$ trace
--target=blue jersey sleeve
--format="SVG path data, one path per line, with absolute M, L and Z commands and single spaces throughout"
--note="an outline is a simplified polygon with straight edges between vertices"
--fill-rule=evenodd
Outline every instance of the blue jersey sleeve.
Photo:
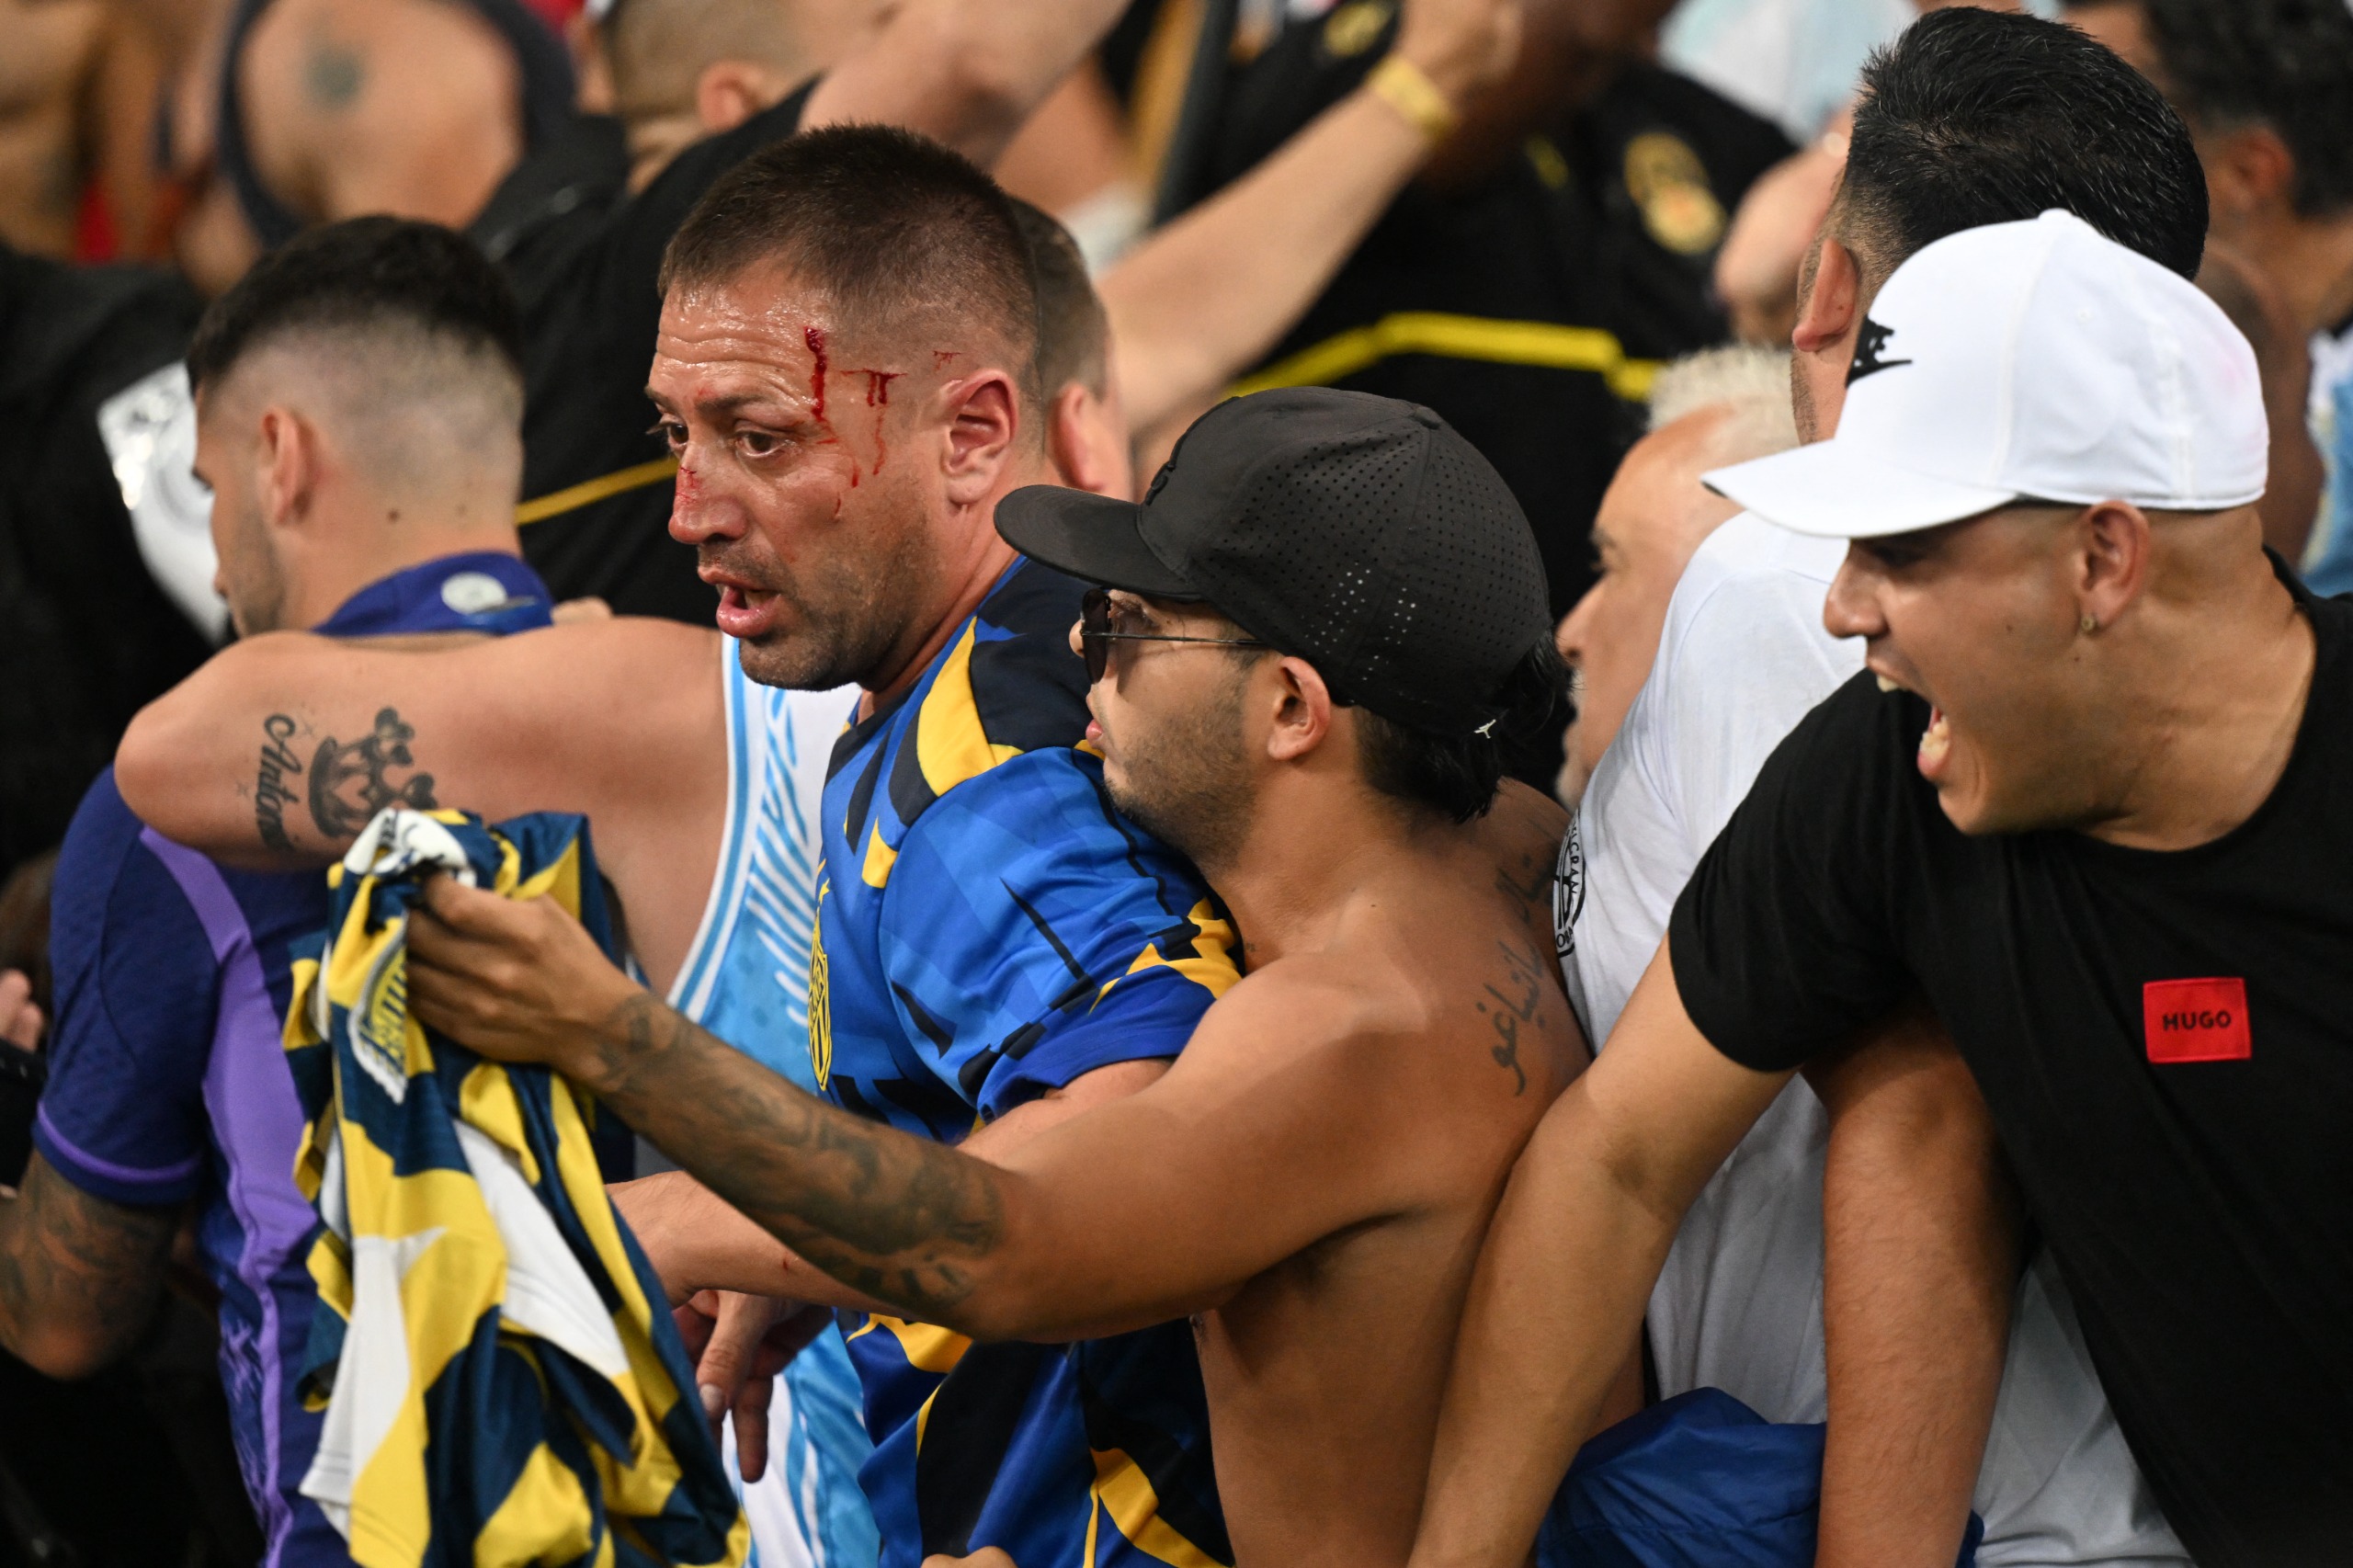
M 892 868 L 881 921 L 881 959 L 909 1039 L 920 1040 L 932 1072 L 990 1119 L 1102 1065 L 1176 1054 L 1204 1011 L 1236 978 L 1230 928 L 1192 867 L 1114 812 L 1094 757 L 1059 746 L 1019 755 L 940 797 L 911 828 Z
M 51 955 L 56 1001 L 49 1076 L 33 1129 L 37 1149 L 57 1173 L 92 1196 L 128 1205 L 175 1205 L 199 1192 L 210 1147 L 202 1095 L 217 1007 L 219 972 L 209 938 L 174 876 L 140 840 L 142 826 L 115 792 L 110 771 L 92 786 L 61 849 L 52 894 Z

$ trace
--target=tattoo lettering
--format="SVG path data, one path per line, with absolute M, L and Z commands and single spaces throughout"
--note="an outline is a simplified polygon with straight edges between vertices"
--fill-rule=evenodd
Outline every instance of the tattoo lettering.
M 1549 911 L 1554 871 L 1538 857 L 1521 854 L 1517 874 L 1509 868 L 1498 866 L 1495 871 L 1495 886 L 1498 892 L 1511 900 L 1524 924 L 1533 919 L 1538 910 Z
M 1483 987 L 1496 1005 L 1474 1004 L 1479 1011 L 1487 1015 L 1498 1039 L 1490 1053 L 1498 1065 L 1513 1072 L 1516 1080 L 1515 1097 L 1524 1093 L 1529 1080 L 1519 1060 L 1519 1030 L 1523 1024 L 1542 1027 L 1539 1006 L 1545 984 L 1538 956 L 1532 946 L 1499 941 L 1497 945 L 1506 960 L 1507 990 L 1490 983 Z
M 650 995 L 642 994 L 624 1003 L 596 1040 L 600 1093 L 622 1117 L 684 1159 L 689 1171 L 820 1270 L 860 1291 L 918 1312 L 948 1314 L 977 1283 L 972 1266 L 994 1252 L 1005 1237 L 1002 1200 L 992 1168 L 959 1152 L 864 1119 L 815 1098 L 758 1066 Z
M 275 850 L 289 851 L 293 848 L 283 826 L 284 807 L 299 801 L 298 793 L 284 782 L 289 776 L 303 773 L 302 764 L 287 743 L 297 733 L 297 722 L 286 714 L 272 714 L 264 721 L 265 743 L 261 750 L 254 799 L 256 827 L 263 845 Z
M 304 64 L 303 80 L 308 96 L 317 106 L 332 110 L 347 109 L 356 99 L 364 85 L 365 70 L 361 55 L 351 48 L 315 39 L 311 43 Z
M 414 767 L 409 744 L 416 733 L 389 706 L 379 711 L 371 733 L 347 744 L 329 735 L 313 754 L 308 783 L 309 812 L 320 833 L 333 841 L 354 836 L 384 808 L 396 805 L 417 810 L 434 809 L 433 776 L 418 772 L 397 785 L 387 780 L 392 768 Z

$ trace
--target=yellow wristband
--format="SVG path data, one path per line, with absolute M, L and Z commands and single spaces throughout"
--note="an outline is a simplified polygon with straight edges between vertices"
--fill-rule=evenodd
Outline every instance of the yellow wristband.
M 1414 62 L 1392 51 L 1371 72 L 1365 85 L 1424 134 L 1433 144 L 1444 141 L 1459 124 L 1459 113 L 1445 93 Z

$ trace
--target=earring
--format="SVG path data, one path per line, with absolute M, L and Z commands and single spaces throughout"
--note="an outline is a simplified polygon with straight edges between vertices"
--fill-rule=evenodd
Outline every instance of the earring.
M 2099 623 L 2096 618 L 2086 612 L 2080 619 L 2080 631 L 2086 635 L 2097 632 L 2099 629 Z

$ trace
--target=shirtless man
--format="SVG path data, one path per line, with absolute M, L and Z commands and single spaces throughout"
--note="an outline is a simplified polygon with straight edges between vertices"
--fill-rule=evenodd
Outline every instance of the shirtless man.
M 1029 557 L 1098 584 L 1072 638 L 1089 658 L 1091 726 L 1113 802 L 1196 862 L 1235 917 L 1253 971 L 1208 1009 L 1176 1064 L 1140 1092 L 1075 1115 L 986 1163 L 830 1108 L 749 1063 L 610 967 L 571 918 L 549 903 L 492 905 L 439 879 L 412 935 L 410 994 L 421 1018 L 491 1055 L 559 1066 L 818 1268 L 855 1288 L 975 1337 L 1063 1339 L 1196 1314 L 1226 1516 L 1238 1563 L 1358 1563 L 1399 1558 L 1413 1534 L 1446 1363 L 1472 1257 L 1514 1155 L 1537 1119 L 1587 1057 L 1550 963 L 1545 894 L 1560 810 L 1517 786 L 1497 811 L 1502 732 L 1541 722 L 1561 685 L 1533 536 L 1493 468 L 1427 410 L 1364 394 L 1305 388 L 1228 402 L 1196 424 L 1145 505 L 1032 487 L 1002 504 L 999 529 Z M 1409 621 L 1366 609 L 1411 597 L 1424 608 Z

